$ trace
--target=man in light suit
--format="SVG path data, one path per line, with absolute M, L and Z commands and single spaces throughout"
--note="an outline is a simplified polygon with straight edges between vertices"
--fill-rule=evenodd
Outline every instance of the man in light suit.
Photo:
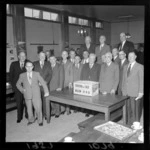
M 83 58 L 81 62 L 82 64 L 89 63 L 89 55 L 88 51 L 83 51 Z
M 120 62 L 119 56 L 118 53 L 118 48 L 113 48 L 112 50 L 113 62 L 119 64 Z
M 49 61 L 45 61 L 46 56 L 45 55 L 44 51 L 40 49 L 39 48 L 38 53 L 39 60 L 34 62 L 33 65 L 34 63 L 34 71 L 39 72 L 42 77 L 46 83 L 49 88 L 49 83 L 51 79 L 52 73 L 52 71 L 51 66 Z M 46 100 L 44 96 L 44 90 L 42 86 L 40 85 L 41 94 L 42 104 L 42 113 L 44 118 L 46 119 Z
M 72 68 L 73 64 L 70 60 L 66 59 L 68 58 L 68 52 L 67 51 L 63 51 L 62 53 L 62 57 L 63 61 L 62 59 L 62 65 L 64 68 L 64 83 L 63 87 L 66 88 L 67 87 L 71 88 L 72 84 L 71 81 L 72 83 L 72 77 L 73 79 L 72 72 Z M 66 106 L 66 109 L 67 115 L 71 114 L 70 107 L 71 106 Z M 65 110 L 65 107 L 61 107 L 62 114 Z
M 85 39 L 85 44 L 81 45 L 80 50 L 80 56 L 82 57 L 84 51 L 88 51 L 89 55 L 91 53 L 95 53 L 95 46 L 93 43 L 92 45 L 91 38 L 90 36 L 86 36 Z
M 23 104 L 25 103 L 24 100 L 23 94 L 17 89 L 16 84 L 19 78 L 19 75 L 22 73 L 26 72 L 25 65 L 25 64 L 27 60 L 26 61 L 26 56 L 25 51 L 19 51 L 18 56 L 18 61 L 12 62 L 10 66 L 10 80 L 12 87 L 13 90 L 15 94 L 15 96 L 14 94 L 17 106 L 17 123 L 20 123 L 23 117 L 23 113 L 24 107 L 25 106 L 25 117 L 28 118 L 26 105 Z
M 126 39 L 126 35 L 123 31 L 121 34 L 120 32 L 120 41 L 122 41 L 118 44 L 118 48 L 120 52 L 122 50 L 126 53 L 126 57 L 128 58 L 128 54 L 132 51 L 134 50 L 134 45 L 131 41 L 127 41 Z
M 64 75 L 64 69 L 62 65 L 56 62 L 56 57 L 54 56 L 50 56 L 49 60 L 50 58 L 50 60 L 52 71 L 52 76 L 51 80 L 49 84 L 49 87 L 50 91 L 57 90 L 57 91 L 61 91 L 63 89 Z M 60 116 L 60 104 L 59 104 L 55 102 L 51 102 L 51 108 L 52 106 L 51 114 L 56 116 L 54 117 L 57 118 Z M 47 100 L 46 105 L 49 106 L 50 101 L 48 101 Z
M 120 51 L 119 54 L 119 60 L 120 58 L 119 67 L 119 83 L 117 93 L 118 95 L 122 95 L 122 90 L 121 92 L 122 88 L 122 83 L 123 73 L 123 69 L 126 64 L 128 64 L 128 60 L 126 59 L 126 55 L 124 51 Z
M 97 62 L 98 64 L 102 64 L 102 56 L 106 54 L 108 52 L 110 52 L 110 46 L 105 43 L 106 39 L 107 38 L 103 35 L 102 34 L 99 38 L 100 45 L 95 48 L 95 53 L 97 57 Z
M 135 52 L 134 51 L 129 53 L 128 58 L 129 64 L 124 67 L 123 74 L 122 88 L 122 92 L 123 96 L 129 96 L 129 98 L 127 102 L 127 123 L 128 125 L 132 125 L 133 122 L 138 121 L 139 123 L 142 111 L 142 107 L 143 103 L 142 101 L 143 93 L 143 65 L 140 64 L 136 62 L 136 57 L 137 57 Z
M 47 86 L 45 82 L 38 72 L 36 72 L 32 71 L 33 67 L 33 63 L 28 61 L 26 64 L 26 68 L 27 72 L 20 74 L 19 79 L 16 85 L 18 89 L 21 93 L 23 93 L 27 107 L 28 117 L 28 124 L 26 125 L 29 125 L 35 122 L 35 119 L 33 115 L 33 111 L 32 106 L 34 107 L 36 114 L 38 118 L 38 122 L 39 126 L 41 126 L 43 125 L 42 116 L 42 109 L 41 94 L 40 90 L 39 83 L 43 86 L 45 94 L 44 96 L 48 96 L 49 94 L 49 92 Z
M 102 94 L 106 94 L 108 93 L 115 94 L 116 91 L 118 86 L 119 80 L 119 68 L 118 64 L 117 64 L 113 62 L 112 61 L 112 54 L 109 52 L 108 52 L 105 54 L 106 58 L 106 63 L 102 64 L 101 67 L 101 71 L 99 77 L 100 75 L 99 79 L 100 87 L 100 92 L 102 92 Z
M 70 60 L 74 65 L 76 53 L 75 52 L 72 48 L 69 53 Z

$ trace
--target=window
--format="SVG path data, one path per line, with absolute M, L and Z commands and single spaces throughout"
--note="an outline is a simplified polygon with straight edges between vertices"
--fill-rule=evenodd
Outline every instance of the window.
M 87 26 L 89 26 L 89 20 L 84 19 L 80 18 L 73 17 L 69 16 L 69 23 L 74 24 L 82 25 Z
M 28 17 L 32 17 L 32 9 L 28 8 L 25 8 L 24 11 L 25 16 Z
M 10 8 L 10 4 L 6 4 L 6 12 L 7 14 L 11 14 Z
M 48 12 L 43 11 L 43 19 L 50 20 L 50 13 Z
M 96 22 L 95 27 L 97 28 L 101 28 L 102 30 L 103 26 L 102 22 Z
M 51 13 L 51 20 L 56 21 L 58 21 L 58 14 L 54 13 Z
M 26 17 L 30 17 L 42 19 L 46 20 L 59 21 L 60 20 L 59 15 L 60 14 L 45 11 L 35 9 L 29 8 L 24 8 L 24 13 Z
M 33 17 L 36 18 L 41 18 L 41 14 L 40 16 L 41 13 L 41 12 L 42 11 L 33 9 Z

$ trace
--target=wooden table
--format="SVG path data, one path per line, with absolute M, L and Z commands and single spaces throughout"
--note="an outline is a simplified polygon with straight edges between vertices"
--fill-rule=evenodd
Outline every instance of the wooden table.
M 73 106 L 75 106 L 79 107 L 96 111 L 101 112 L 103 112 L 105 115 L 105 121 L 109 121 L 110 119 L 110 113 L 122 107 L 123 109 L 123 121 L 126 125 L 126 113 L 125 104 L 128 97 L 123 96 L 113 95 L 109 94 L 105 95 L 100 94 L 92 97 L 88 96 L 85 96 L 73 94 L 73 90 L 71 89 L 66 88 L 61 91 L 51 91 L 50 94 L 51 95 L 46 98 L 46 107 L 47 123 L 50 123 L 50 104 L 49 104 L 52 100 L 52 102 L 56 102 Z
M 138 143 L 142 143 L 142 142 L 138 140 L 138 135 L 143 131 L 141 130 L 140 130 L 136 132 L 131 136 L 130 137 L 125 139 L 126 140 L 122 140 L 122 141 L 110 136 L 100 132 L 94 129 L 93 128 L 98 125 L 105 123 L 107 122 L 103 120 L 100 121 L 96 120 L 95 120 L 84 129 L 77 133 L 74 133 L 72 132 L 57 142 L 64 142 L 64 138 L 69 136 L 73 138 L 73 141 L 78 142 L 88 142 L 105 143 L 128 143 L 133 142 Z M 127 125 L 126 127 L 128 127 Z

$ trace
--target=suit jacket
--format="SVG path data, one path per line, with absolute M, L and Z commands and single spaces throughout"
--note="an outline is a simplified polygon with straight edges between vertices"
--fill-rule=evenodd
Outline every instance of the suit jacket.
M 120 59 L 118 55 L 115 60 L 113 58 L 113 62 L 119 64 L 120 63 Z
M 95 48 L 95 53 L 97 57 L 97 62 L 98 64 L 102 64 L 102 55 L 107 54 L 105 53 L 110 52 L 110 46 L 106 44 L 104 44 L 104 45 L 101 49 L 100 51 L 100 45 Z
M 123 72 L 124 66 L 128 64 L 128 60 L 126 59 L 122 65 L 120 60 L 119 65 L 119 79 L 118 92 L 120 92 L 122 88 L 122 84 L 123 76 Z
M 93 66 L 90 70 L 89 63 L 85 63 L 87 64 L 84 64 L 81 72 L 81 80 L 85 80 L 94 81 L 98 82 L 99 80 L 100 69 L 100 65 L 96 63 L 95 62 Z
M 138 95 L 138 93 L 143 93 L 143 69 L 144 71 L 143 65 L 140 64 L 136 62 L 132 68 L 128 77 L 127 76 L 127 71 L 128 65 L 125 65 L 124 67 L 123 74 L 122 87 L 122 91 L 123 95 L 127 96 L 126 95 L 133 97 L 137 97 Z
M 123 43 L 119 43 L 118 45 L 118 49 L 121 51 L 122 49 L 126 54 L 127 58 L 128 56 L 128 54 L 132 51 L 134 50 L 134 44 L 130 41 L 126 41 L 124 44 L 123 48 L 121 48 L 122 44 Z
M 73 63 L 69 60 L 67 60 L 66 64 L 62 63 L 62 65 L 64 68 L 64 87 L 70 86 L 69 85 L 69 83 L 71 83 L 73 79 L 72 73 L 73 75 L 72 70 Z
M 18 61 L 14 61 L 16 62 L 12 62 L 10 66 L 10 82 L 14 91 L 17 90 L 18 90 L 16 86 L 17 80 L 18 82 L 19 76 L 20 74 L 26 72 L 25 63 L 24 66 L 21 70 L 20 66 L 20 62 Z M 26 61 L 25 62 L 26 64 Z
M 47 84 L 48 85 L 51 79 L 52 73 L 52 71 L 51 66 L 49 62 L 45 61 L 44 64 L 43 68 L 41 68 L 40 63 L 40 61 L 36 61 L 32 64 L 34 64 L 34 71 L 41 73 L 40 74 L 43 78 Z
M 136 61 L 141 64 L 144 65 L 144 52 L 137 52 L 137 57 Z
M 56 63 L 55 67 L 52 69 L 52 76 L 51 80 L 49 84 L 49 87 L 50 91 L 56 90 L 58 88 L 63 88 L 64 80 L 64 67 L 60 64 Z
M 46 83 L 43 79 L 38 72 L 34 72 L 33 70 L 32 75 L 32 83 L 30 84 L 28 80 L 27 73 L 27 72 L 20 74 L 19 79 L 17 82 L 16 87 L 17 85 L 18 90 L 24 94 L 24 98 L 27 99 L 35 99 L 40 100 L 41 98 L 41 94 L 39 85 L 39 81 L 43 87 L 45 93 L 48 93 L 48 89 Z
M 113 88 L 116 92 L 117 86 L 118 88 L 119 78 L 119 65 L 113 62 L 109 65 L 111 66 L 107 66 L 106 62 L 105 64 L 102 64 L 101 69 L 99 81 L 100 83 L 100 91 L 102 92 L 107 91 L 105 92 L 110 93 Z
M 73 79 L 72 82 L 73 83 L 75 81 L 79 81 L 81 76 L 81 72 L 82 70 L 83 64 L 80 63 L 79 68 L 77 68 L 74 64 L 72 68 L 73 70 L 72 72 L 73 74 L 72 73 L 73 77 L 72 79 Z
M 80 50 L 80 56 L 82 56 L 83 55 L 83 51 L 88 51 L 90 55 L 90 53 L 95 53 L 95 45 L 91 43 L 89 49 L 87 49 L 86 44 L 81 45 Z

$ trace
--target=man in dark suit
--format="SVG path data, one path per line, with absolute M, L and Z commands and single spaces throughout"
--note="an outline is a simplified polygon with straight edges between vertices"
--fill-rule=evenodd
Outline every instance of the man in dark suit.
M 63 89 L 64 75 L 64 69 L 62 65 L 56 62 L 56 57 L 54 56 L 50 56 L 50 60 L 52 71 L 52 76 L 51 80 L 49 84 L 49 87 L 50 91 L 57 90 L 57 91 L 61 91 Z M 54 117 L 57 118 L 58 118 L 60 114 L 60 104 L 59 104 L 55 102 L 51 102 L 51 108 L 52 106 L 51 114 L 56 116 Z M 49 105 L 50 101 L 46 101 L 47 108 Z
M 83 80 L 95 81 L 98 82 L 99 80 L 100 69 L 100 65 L 96 63 L 95 64 L 96 56 L 94 53 L 91 53 L 89 56 L 89 63 L 84 64 L 81 71 L 81 75 L 80 79 Z M 89 113 L 85 113 L 87 114 L 84 116 L 88 117 L 89 115 Z M 88 110 L 87 112 L 89 112 Z
M 118 48 L 120 52 L 122 50 L 126 53 L 126 57 L 128 57 L 128 54 L 132 51 L 134 51 L 134 45 L 131 41 L 127 41 L 126 39 L 126 35 L 123 31 L 120 35 L 120 41 L 122 41 L 118 44 Z
M 91 53 L 95 53 L 95 45 L 91 43 L 91 37 L 90 36 L 86 36 L 85 39 L 85 44 L 81 45 L 80 50 L 80 55 L 82 58 L 83 52 L 84 50 L 85 52 L 85 50 L 89 52 L 89 55 Z
M 118 48 L 113 48 L 112 50 L 113 62 L 119 64 L 120 62 L 119 56 L 118 53 Z
M 118 95 L 122 95 L 122 90 L 121 92 L 122 85 L 123 71 L 124 66 L 127 64 L 128 64 L 128 60 L 126 59 L 126 55 L 124 51 L 120 51 L 119 54 L 119 60 L 120 58 L 119 67 L 119 83 L 117 93 Z
M 104 55 L 108 52 L 110 52 L 110 46 L 105 43 L 106 39 L 107 38 L 103 35 L 102 34 L 99 38 L 100 45 L 95 48 L 95 53 L 97 57 L 97 62 L 98 64 L 102 64 L 103 63 L 102 59 L 103 55 Z
M 42 50 L 38 50 L 39 60 L 40 61 L 36 61 L 32 64 L 34 64 L 34 71 L 39 72 L 42 77 L 46 83 L 47 85 L 48 86 L 51 79 L 52 73 L 51 67 L 49 62 L 45 61 L 45 54 Z M 43 118 L 44 116 L 46 120 L 46 104 L 44 94 L 44 90 L 42 86 L 40 85 L 41 92 L 42 104 L 42 108 Z
M 15 94 L 15 98 L 17 106 L 17 123 L 20 123 L 21 119 L 22 121 L 23 115 L 23 110 L 24 106 L 23 101 L 24 103 L 24 98 L 21 92 L 17 89 L 16 84 L 19 78 L 19 75 L 24 72 L 26 72 L 25 66 L 26 60 L 26 55 L 24 51 L 20 51 L 18 54 L 18 59 L 20 60 L 13 62 L 12 63 L 10 67 L 10 80 L 12 87 L 13 90 Z M 26 119 L 28 117 L 27 113 L 27 109 L 25 104 L 25 115 Z
M 144 79 L 143 77 L 144 71 L 143 65 L 140 64 L 136 62 L 136 57 L 137 57 L 135 52 L 134 51 L 129 53 L 128 58 L 129 64 L 125 65 L 124 68 L 123 73 L 122 88 L 122 92 L 123 96 L 129 96 L 129 98 L 126 105 L 127 113 L 127 124 L 132 126 L 133 122 L 138 121 L 139 123 L 142 112 L 143 100 L 143 83 Z
M 84 65 L 81 72 L 81 80 L 85 80 L 94 81 L 98 82 L 99 80 L 100 69 L 100 65 L 96 63 L 95 64 L 96 56 L 94 53 L 91 53 L 89 56 L 89 63 L 84 64 Z

